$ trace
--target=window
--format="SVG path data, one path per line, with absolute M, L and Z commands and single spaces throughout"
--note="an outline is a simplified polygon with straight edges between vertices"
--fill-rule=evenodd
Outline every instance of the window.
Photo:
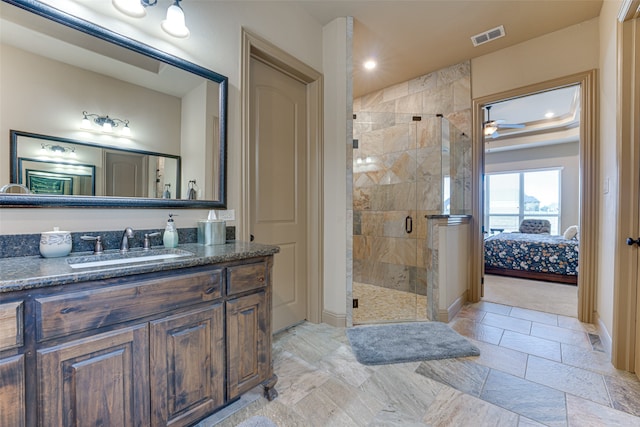
M 523 219 L 548 219 L 551 224 L 551 234 L 559 234 L 560 222 L 560 177 L 561 169 L 549 169 L 545 170 L 486 174 L 485 179 L 485 231 L 490 232 L 497 230 L 502 230 L 506 232 L 519 230 L 519 225 Z

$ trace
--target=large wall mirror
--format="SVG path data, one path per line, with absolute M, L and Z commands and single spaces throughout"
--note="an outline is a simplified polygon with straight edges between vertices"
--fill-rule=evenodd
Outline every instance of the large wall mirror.
M 0 4 L 0 85 L 2 89 L 0 104 L 0 186 L 10 182 L 29 188 L 30 194 L 0 194 L 0 207 L 24 207 L 31 206 L 76 207 L 226 208 L 226 112 L 228 81 L 225 76 L 68 14 L 45 4 L 30 0 L 3 0 Z M 107 116 L 114 121 L 110 133 L 101 125 Z M 129 135 L 120 133 L 126 126 Z

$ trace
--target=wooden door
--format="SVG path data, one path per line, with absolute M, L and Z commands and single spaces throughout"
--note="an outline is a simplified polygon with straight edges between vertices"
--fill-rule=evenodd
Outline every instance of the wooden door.
M 147 181 L 148 157 L 145 155 L 133 153 L 127 153 L 105 150 L 105 196 L 135 197 L 148 197 L 147 190 L 148 186 Z M 172 198 L 175 198 L 175 194 L 172 194 Z M 172 193 L 176 190 L 171 189 Z
M 151 322 L 151 348 L 150 365 L 152 374 L 151 379 L 151 417 L 153 426 L 167 426 L 190 425 L 224 404 L 224 324 L 222 303 L 210 306 Z
M 38 414 L 40 425 L 63 427 L 70 426 L 82 427 L 107 426 L 119 426 L 123 427 L 149 425 L 149 396 L 148 329 L 146 324 L 101 334 L 37 351 L 38 371 Z
M 251 233 L 259 243 L 278 245 L 281 250 L 275 257 L 273 277 L 273 332 L 307 319 L 307 213 L 306 209 L 307 167 L 307 106 L 306 84 L 252 57 L 250 67 L 250 163 Z
M 267 347 L 270 343 L 267 319 L 268 311 L 266 305 L 267 298 L 265 290 L 254 294 L 227 301 L 227 347 L 228 390 L 229 400 L 234 398 L 267 380 L 271 377 L 271 366 L 270 351 Z

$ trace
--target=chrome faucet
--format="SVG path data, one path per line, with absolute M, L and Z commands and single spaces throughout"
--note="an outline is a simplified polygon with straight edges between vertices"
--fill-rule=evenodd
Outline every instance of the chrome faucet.
M 120 252 L 123 253 L 128 252 L 129 248 L 129 239 L 134 237 L 134 232 L 132 228 L 128 227 L 124 230 L 120 247 Z

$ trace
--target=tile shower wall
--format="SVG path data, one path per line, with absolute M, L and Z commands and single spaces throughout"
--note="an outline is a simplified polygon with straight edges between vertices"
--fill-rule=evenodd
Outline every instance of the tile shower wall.
M 358 139 L 358 146 L 353 151 L 353 281 L 426 295 L 427 291 L 426 279 L 427 223 L 425 214 L 442 214 L 445 207 L 442 200 L 442 137 L 450 139 L 449 156 L 455 157 L 447 168 L 453 177 L 451 181 L 451 213 L 463 213 L 470 208 L 470 192 L 466 188 L 471 169 L 470 142 L 471 119 L 470 64 L 466 62 L 381 90 L 354 100 L 354 139 Z M 405 219 L 408 215 L 413 218 L 413 233 L 405 233 Z M 442 126 L 443 119 L 437 118 L 440 113 L 453 127 Z M 421 116 L 421 121 L 413 121 L 413 116 Z

